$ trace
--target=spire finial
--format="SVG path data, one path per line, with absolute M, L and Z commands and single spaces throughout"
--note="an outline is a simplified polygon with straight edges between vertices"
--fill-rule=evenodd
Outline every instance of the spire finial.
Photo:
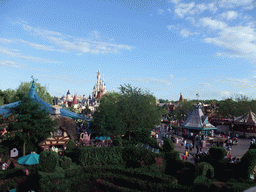
M 38 79 L 34 79 L 33 75 L 30 77 L 32 78 L 32 82 L 30 83 L 32 83 L 32 87 L 35 87 L 35 81 L 39 80 Z
M 197 100 L 197 104 L 199 104 L 199 96 L 200 98 L 199 93 L 196 94 Z

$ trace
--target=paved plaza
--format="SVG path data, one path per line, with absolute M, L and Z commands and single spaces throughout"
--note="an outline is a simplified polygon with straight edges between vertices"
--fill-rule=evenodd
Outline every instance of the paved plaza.
M 250 146 L 250 140 L 248 139 L 242 139 L 238 138 L 238 143 L 237 145 L 233 145 L 232 148 L 231 153 L 232 157 L 237 157 L 241 158 L 248 150 Z M 164 128 L 160 128 L 161 132 L 158 133 L 159 136 L 157 140 L 158 143 L 161 143 L 162 138 L 167 134 L 169 135 L 169 139 L 173 133 L 165 131 Z M 175 150 L 179 151 L 181 155 L 182 156 L 185 152 L 185 147 L 183 146 L 181 146 L 181 141 L 180 139 L 178 144 L 175 143 Z M 192 150 L 192 152 L 188 151 L 189 153 L 188 161 L 194 162 L 193 158 L 192 160 L 192 155 L 196 154 L 197 150 L 195 146 Z M 206 145 L 206 147 L 201 150 L 202 152 L 207 151 L 210 147 L 210 145 Z M 188 143 L 192 143 L 192 140 L 188 139 L 187 140 Z M 181 137 L 181 132 L 178 136 Z M 176 136 L 177 136 L 177 135 L 173 135 Z

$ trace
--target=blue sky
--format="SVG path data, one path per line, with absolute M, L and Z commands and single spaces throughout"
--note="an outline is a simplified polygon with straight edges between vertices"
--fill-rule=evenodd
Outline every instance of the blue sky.
M 0 72 L 1 80 L 0 89 L 4 90 L 9 88 L 16 89 L 22 82 L 31 81 L 31 74 L 35 77 L 41 85 L 48 85 L 50 95 L 60 96 L 65 95 L 69 89 L 72 94 L 89 95 L 96 81 L 96 73 L 99 67 L 104 78 L 108 91 L 117 91 L 120 85 L 128 84 L 148 90 L 158 98 L 173 100 L 178 100 L 180 91 L 185 99 L 196 99 L 196 92 L 200 94 L 200 99 L 223 99 L 235 94 L 244 94 L 252 98 L 256 98 L 255 92 L 256 80 L 256 47 L 255 14 L 256 1 L 250 0 L 190 1 L 174 0 L 101 0 L 65 1 L 37 0 L 9 1 L 0 1 Z

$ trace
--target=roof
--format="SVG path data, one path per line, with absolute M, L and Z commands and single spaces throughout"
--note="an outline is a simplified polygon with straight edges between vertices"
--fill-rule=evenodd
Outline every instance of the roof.
M 256 117 L 255 113 L 253 113 L 250 109 L 247 113 L 241 116 L 236 118 L 235 120 L 234 118 L 234 123 L 237 124 L 241 124 L 252 125 L 256 125 Z
M 75 95 L 73 101 L 72 105 L 73 104 L 78 104 L 77 101 L 77 95 Z
M 52 120 L 56 119 L 58 124 L 57 126 L 58 128 L 60 127 L 65 131 L 66 131 L 68 135 L 69 135 L 72 140 L 77 141 L 79 138 L 79 131 L 77 130 L 77 126 L 75 121 L 73 119 L 61 116 L 58 116 L 50 115 L 50 117 Z
M 194 129 L 215 129 L 215 128 L 212 124 L 208 122 L 208 116 L 205 116 L 203 113 L 200 105 L 195 105 L 195 106 L 193 110 L 188 117 L 181 125 L 183 128 Z
M 40 104 L 41 109 L 45 109 L 47 112 L 51 113 L 52 111 L 51 105 L 42 100 L 38 95 L 36 89 L 34 82 L 35 81 L 32 81 L 32 85 L 28 94 L 29 97 L 35 102 Z M 61 108 L 60 111 L 60 115 L 63 116 L 75 119 L 82 119 L 88 121 L 90 121 L 90 119 L 86 117 L 75 113 L 70 111 L 63 108 Z M 0 114 L 5 114 L 5 117 L 10 115 L 11 114 L 10 111 L 7 107 L 14 107 L 18 106 L 20 101 L 12 103 L 2 106 L 0 106 Z

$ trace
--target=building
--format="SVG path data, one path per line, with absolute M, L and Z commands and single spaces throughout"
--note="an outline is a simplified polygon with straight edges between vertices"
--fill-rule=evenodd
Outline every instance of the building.
M 234 119 L 234 125 L 233 129 L 234 131 L 247 132 L 252 133 L 256 133 L 256 114 L 251 111 L 250 109 L 247 113 L 241 116 Z M 232 122 L 232 120 L 229 121 Z
M 79 141 L 80 135 L 75 120 L 81 119 L 86 121 L 90 121 L 90 119 L 81 115 L 72 112 L 56 105 L 51 105 L 45 102 L 38 96 L 35 85 L 33 79 L 32 84 L 32 85 L 28 94 L 28 95 L 32 100 L 33 101 L 40 104 L 40 107 L 50 113 L 50 117 L 57 120 L 58 124 L 56 133 L 51 133 L 52 137 L 40 142 L 39 144 L 43 150 L 48 150 L 50 145 L 56 145 L 56 147 L 61 148 L 58 150 L 63 151 L 65 148 L 67 143 L 71 138 L 75 141 Z M 19 105 L 20 101 L 12 103 L 0 107 L 0 114 L 4 114 L 4 117 L 9 116 L 11 113 L 8 107 L 14 107 Z M 8 127 L 6 127 L 4 131 L 4 134 L 8 134 Z
M 193 110 L 187 118 L 181 125 L 182 128 L 190 131 L 195 132 L 203 131 L 206 133 L 207 133 L 211 130 L 217 129 L 217 128 L 213 126 L 209 121 L 208 123 L 208 116 L 204 114 L 201 108 L 201 105 L 197 104 L 195 106 Z

